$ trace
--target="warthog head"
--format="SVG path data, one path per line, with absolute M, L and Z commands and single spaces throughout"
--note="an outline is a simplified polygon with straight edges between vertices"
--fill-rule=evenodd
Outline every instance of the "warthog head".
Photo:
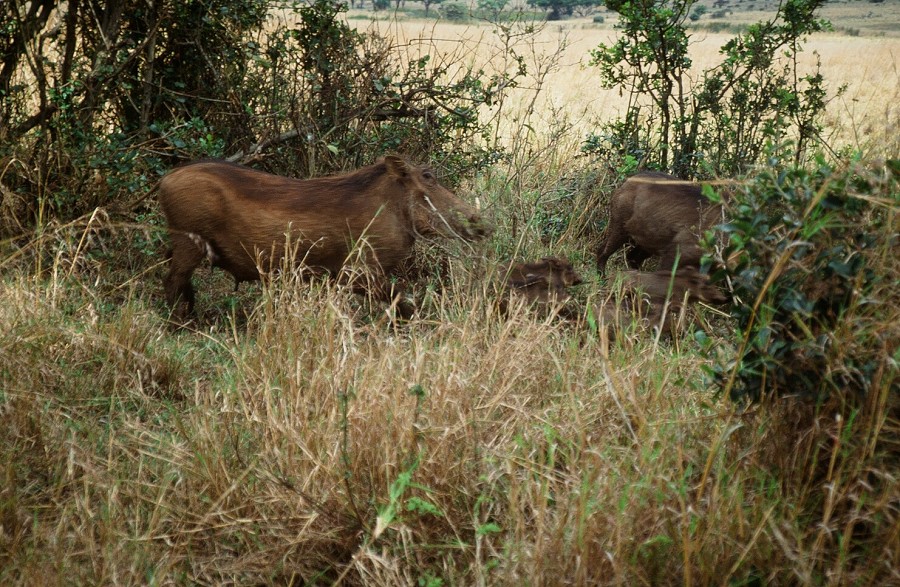
M 483 219 L 477 209 L 464 201 L 438 182 L 434 172 L 428 167 L 413 165 L 396 156 L 386 156 L 385 161 L 389 172 L 401 182 L 408 191 L 411 199 L 410 203 L 414 229 L 419 235 L 453 237 L 474 241 L 488 236 L 493 230 L 490 224 Z

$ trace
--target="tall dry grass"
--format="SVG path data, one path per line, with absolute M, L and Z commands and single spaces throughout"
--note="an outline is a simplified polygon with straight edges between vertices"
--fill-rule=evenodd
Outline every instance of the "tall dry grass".
M 160 267 L 138 280 L 103 263 L 104 231 L 123 232 L 96 219 L 51 231 L 28 263 L 5 267 L 0 310 L 0 358 L 2 474 L 0 578 L 4 584 L 65 583 L 467 584 L 882 583 L 896 581 L 900 550 L 896 465 L 871 449 L 897 434 L 897 421 L 883 421 L 880 431 L 862 420 L 884 416 L 876 409 L 848 422 L 813 417 L 802 405 L 741 412 L 715 399 L 702 374 L 703 361 L 689 337 L 666 343 L 627 329 L 611 341 L 580 327 L 521 311 L 502 317 L 472 258 L 451 260 L 443 288 L 426 291 L 420 316 L 400 326 L 334 284 L 298 282 L 289 276 L 237 302 L 235 312 L 204 317 L 191 328 L 174 330 L 156 293 Z M 873 397 L 895 393 L 896 374 Z M 200 303 L 222 305 L 205 294 Z M 872 442 L 856 442 L 863 431 Z

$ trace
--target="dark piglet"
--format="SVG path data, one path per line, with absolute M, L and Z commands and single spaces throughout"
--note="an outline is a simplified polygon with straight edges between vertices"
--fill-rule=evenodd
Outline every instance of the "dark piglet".
M 523 262 L 506 264 L 500 268 L 500 277 L 503 293 L 501 304 L 502 311 L 507 312 L 507 301 L 510 296 L 522 296 L 529 306 L 539 306 L 545 308 L 555 307 L 560 308 L 570 298 L 569 287 L 581 284 L 583 280 L 573 267 L 570 262 L 562 258 L 550 256 L 542 258 L 540 261 L 528 263 Z

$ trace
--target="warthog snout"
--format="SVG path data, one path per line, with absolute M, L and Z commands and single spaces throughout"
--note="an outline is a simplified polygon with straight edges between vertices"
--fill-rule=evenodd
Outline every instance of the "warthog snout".
M 494 231 L 493 225 L 488 222 L 481 217 L 480 214 L 475 213 L 468 216 L 465 223 L 466 232 L 465 237 L 471 240 L 480 240 L 489 237 Z

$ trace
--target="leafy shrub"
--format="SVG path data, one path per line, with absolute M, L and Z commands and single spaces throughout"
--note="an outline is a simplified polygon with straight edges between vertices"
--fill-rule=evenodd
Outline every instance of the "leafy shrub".
M 195 157 L 221 155 L 222 147 L 247 134 L 242 104 L 234 104 L 232 79 L 245 71 L 245 35 L 264 24 L 269 4 L 260 0 L 215 0 L 206 3 L 162 2 L 152 4 L 130 0 L 106 5 L 70 2 L 64 10 L 54 10 L 56 3 L 35 3 L 31 10 L 20 10 L 22 3 L 6 3 L 0 14 L 9 42 L 2 41 L 0 87 L 0 159 L 21 162 L 3 175 L 3 188 L 23 203 L 14 212 L 16 218 L 0 218 L 0 225 L 23 228 L 49 218 L 71 218 L 137 191 L 143 191 L 161 170 L 169 167 L 188 149 Z M 61 18 L 52 34 L 43 34 L 53 13 Z M 32 55 L 56 55 L 60 58 L 33 60 Z
M 714 279 L 730 282 L 735 300 L 731 313 L 736 322 L 735 357 L 720 357 L 711 371 L 720 387 L 736 399 L 756 400 L 764 396 L 800 395 L 820 402 L 834 396 L 859 402 L 872 390 L 896 384 L 900 322 L 900 295 L 896 280 L 900 267 L 896 253 L 898 213 L 900 209 L 900 162 L 894 161 L 891 168 L 864 169 L 859 163 L 838 169 L 820 159 L 812 170 L 778 164 L 774 159 L 771 166 L 737 191 L 727 206 L 731 220 L 721 228 L 728 241 L 721 253 L 728 265 L 714 274 Z
M 345 23 L 340 14 L 345 8 L 328 0 L 320 0 L 298 8 L 299 20 L 295 28 L 277 30 L 261 49 L 248 76 L 241 84 L 252 103 L 254 135 L 273 137 L 266 162 L 269 171 L 305 177 L 360 167 L 388 152 L 410 153 L 421 159 L 439 160 L 451 183 L 463 172 L 486 165 L 491 155 L 485 144 L 486 124 L 478 119 L 478 107 L 492 104 L 506 88 L 514 87 L 516 73 L 495 75 L 489 78 L 482 70 L 470 69 L 459 75 L 450 76 L 451 63 L 433 64 L 429 54 L 406 62 L 398 47 L 376 35 L 359 33 Z M 253 157 L 255 146 L 251 145 L 243 150 L 243 157 Z M 282 117 L 269 117 L 268 112 L 284 112 Z M 263 94 L 252 90 L 260 86 L 268 89 Z
M 606 146 L 597 151 L 637 156 L 645 167 L 668 170 L 683 178 L 740 174 L 765 156 L 765 144 L 793 137 L 796 159 L 803 157 L 808 142 L 816 136 L 826 101 L 821 74 L 800 75 L 797 59 L 802 38 L 828 26 L 814 15 L 824 0 L 790 0 L 767 22 L 756 23 L 721 47 L 722 62 L 698 74 L 692 70 L 691 37 L 684 23 L 694 2 L 686 0 L 669 2 L 607 0 L 607 7 L 620 13 L 616 27 L 621 31 L 614 44 L 601 44 L 592 53 L 592 64 L 598 67 L 603 87 L 622 89 L 630 93 L 629 106 L 624 117 L 604 125 L 599 132 Z
M 448 20 L 455 22 L 465 22 L 468 18 L 469 12 L 467 6 L 464 4 L 453 2 L 442 5 L 440 9 L 442 16 Z

